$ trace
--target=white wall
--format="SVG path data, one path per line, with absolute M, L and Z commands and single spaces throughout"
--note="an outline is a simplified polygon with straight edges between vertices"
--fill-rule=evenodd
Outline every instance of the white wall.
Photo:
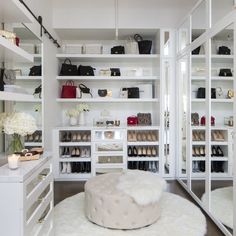
M 119 11 L 119 28 L 140 28 L 145 27 L 149 28 L 170 27 L 174 27 L 193 6 L 198 0 L 122 0 L 118 0 Z M 115 0 L 101 0 L 97 1 L 91 0 L 53 0 L 53 27 L 56 28 L 115 28 Z

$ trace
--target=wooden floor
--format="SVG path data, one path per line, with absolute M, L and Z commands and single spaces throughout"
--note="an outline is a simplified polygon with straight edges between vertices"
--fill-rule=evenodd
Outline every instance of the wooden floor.
M 55 205 L 66 198 L 74 195 L 80 192 L 84 192 L 84 182 L 55 182 L 54 194 L 55 204 Z M 190 196 L 180 185 L 177 181 L 173 181 L 169 182 L 169 192 L 177 194 L 195 203 Z M 205 213 L 207 220 L 207 232 L 206 236 L 222 236 L 224 235 L 217 227 L 207 215 Z

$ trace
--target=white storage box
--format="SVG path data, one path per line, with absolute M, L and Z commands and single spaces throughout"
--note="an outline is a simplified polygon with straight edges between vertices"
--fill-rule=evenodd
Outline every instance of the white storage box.
M 65 44 L 67 45 L 62 45 L 62 49 L 63 53 L 74 54 L 82 54 L 82 45 L 80 44 Z
M 138 87 L 139 89 L 140 94 L 140 98 L 148 99 L 153 98 L 153 85 L 150 83 L 145 83 L 141 84 L 138 84 L 133 87 Z
M 103 46 L 100 44 L 86 44 L 88 45 L 84 45 L 83 48 L 83 53 L 86 54 L 102 54 L 103 52 Z

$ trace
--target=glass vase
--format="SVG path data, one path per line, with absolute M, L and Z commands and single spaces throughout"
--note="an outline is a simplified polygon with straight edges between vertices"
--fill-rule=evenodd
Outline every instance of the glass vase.
M 22 137 L 18 134 L 13 134 L 11 137 L 7 150 L 8 155 L 9 154 L 12 154 L 16 152 L 21 152 L 24 147 L 22 143 Z

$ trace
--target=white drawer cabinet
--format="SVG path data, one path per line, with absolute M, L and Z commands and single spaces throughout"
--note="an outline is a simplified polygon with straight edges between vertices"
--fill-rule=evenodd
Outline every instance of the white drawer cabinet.
M 9 170 L 8 165 L 0 167 L 0 210 L 0 223 L 1 235 L 8 236 L 46 236 L 52 235 L 53 225 L 53 178 L 52 171 L 51 156 L 49 153 L 45 153 L 38 161 L 20 162 L 20 168 L 16 170 Z

